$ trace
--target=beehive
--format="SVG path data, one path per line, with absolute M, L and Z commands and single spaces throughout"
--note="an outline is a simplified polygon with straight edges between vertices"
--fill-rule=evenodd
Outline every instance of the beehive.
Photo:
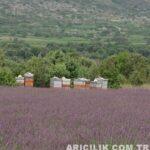
M 71 84 L 71 79 L 68 79 L 64 77 L 62 79 L 62 87 L 65 88 L 70 88 Z
M 16 84 L 20 86 L 24 86 L 24 77 L 22 75 L 18 75 L 20 76 L 16 77 Z
M 97 83 L 93 81 L 91 81 L 90 86 L 92 88 L 96 88 Z
M 85 81 L 85 88 L 90 88 L 90 80 L 86 80 L 88 81 Z
M 25 87 L 33 87 L 34 85 L 34 75 L 32 73 L 28 72 L 24 74 L 24 83 Z
M 75 79 L 74 82 L 74 88 L 88 88 L 89 86 L 89 82 L 91 82 L 87 79 L 83 78 L 77 78 L 79 79 Z
M 100 77 L 98 78 L 97 78 L 93 81 L 92 81 L 90 85 L 92 89 L 93 88 L 98 88 L 107 89 L 108 87 L 108 79 L 105 79 L 101 77 Z
M 50 87 L 57 88 L 62 88 L 62 79 L 61 79 L 57 77 L 54 77 L 50 79 Z
M 108 79 L 103 79 L 102 88 L 103 89 L 107 89 L 108 87 Z

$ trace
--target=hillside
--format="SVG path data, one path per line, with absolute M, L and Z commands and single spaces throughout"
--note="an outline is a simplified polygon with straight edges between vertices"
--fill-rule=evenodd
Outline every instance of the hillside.
M 146 50 L 146 56 L 149 48 L 150 22 L 150 1 L 146 0 L 128 0 L 124 1 L 118 0 L 75 0 L 77 1 L 69 0 L 4 0 L 0 0 L 0 45 L 2 48 L 4 44 L 9 42 L 12 37 L 16 37 L 33 46 L 38 46 L 45 47 L 47 44 L 52 43 L 62 44 L 75 43 L 85 44 L 95 42 L 102 46 L 106 49 L 108 49 L 108 44 L 111 44 L 120 48 L 120 45 L 128 46 L 127 49 L 132 46 L 132 49 L 140 49 L 144 46 Z

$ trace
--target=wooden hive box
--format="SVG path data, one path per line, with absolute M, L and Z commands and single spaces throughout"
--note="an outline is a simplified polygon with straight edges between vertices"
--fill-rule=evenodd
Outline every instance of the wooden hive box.
M 88 88 L 90 86 L 89 81 L 90 83 L 90 80 L 83 78 L 77 78 L 79 79 L 75 79 L 74 82 L 74 88 L 83 89 Z
M 74 88 L 79 88 L 77 89 L 85 88 L 85 82 L 83 80 L 79 79 L 75 79 L 74 82 Z
M 71 79 L 68 79 L 64 77 L 62 79 L 62 87 L 65 88 L 70 88 L 71 86 Z
M 34 85 L 34 75 L 32 73 L 28 72 L 24 75 L 24 83 L 25 87 L 33 87 Z
M 89 89 L 90 87 L 90 81 L 86 81 L 85 88 Z

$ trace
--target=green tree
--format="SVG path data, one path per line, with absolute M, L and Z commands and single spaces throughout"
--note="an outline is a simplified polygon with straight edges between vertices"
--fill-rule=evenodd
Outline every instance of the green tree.
M 142 77 L 141 73 L 139 71 L 135 71 L 131 74 L 130 79 L 130 81 L 132 85 L 139 86 L 143 84 L 144 83 L 144 79 Z
M 89 71 L 88 78 L 92 80 L 93 80 L 100 75 L 100 65 L 95 63 L 93 63 L 89 69 Z
M 50 80 L 48 67 L 43 58 L 33 57 L 27 62 L 25 69 L 26 68 L 25 70 L 28 72 L 29 71 L 34 74 L 35 86 L 39 87 L 42 86 L 48 86 L 49 84 L 49 80 Z
M 68 70 L 69 74 L 69 78 L 73 79 L 78 77 L 78 65 L 75 60 L 71 60 L 67 62 L 66 65 L 66 69 Z
M 69 73 L 67 69 L 66 70 L 66 65 L 63 63 L 59 64 L 61 63 L 57 64 L 54 66 L 53 76 L 56 76 L 61 78 L 62 77 L 68 77 L 69 75 Z
M 112 88 L 119 88 L 121 85 L 121 76 L 116 64 L 116 61 L 115 56 L 111 56 L 113 57 L 109 57 L 108 59 L 104 60 L 100 67 L 100 73 L 102 76 L 103 77 L 107 78 L 109 81 L 109 87 Z
M 5 66 L 9 68 L 12 72 L 14 76 L 17 76 L 23 73 L 24 73 L 25 67 L 25 62 L 21 60 L 20 61 L 16 61 L 8 59 L 6 59 L 5 62 Z
M 0 68 L 0 85 L 6 85 L 10 86 L 15 85 L 15 79 L 10 69 L 8 68 Z
M 89 76 L 89 68 L 82 66 L 80 66 L 78 70 L 78 76 L 81 77 L 88 78 Z
M 150 64 L 148 60 L 148 59 L 139 54 L 136 53 L 123 52 L 119 53 L 120 54 L 114 56 L 115 63 L 116 69 L 117 67 L 120 74 L 121 74 L 123 78 L 122 82 L 124 79 L 124 82 L 130 82 L 131 80 L 131 84 L 136 84 L 136 81 L 134 80 L 138 80 L 137 81 L 137 85 L 138 83 L 142 83 L 147 82 L 148 79 L 150 75 L 149 74 L 149 69 L 148 69 L 150 65 Z M 138 82 L 139 81 L 141 80 L 143 82 Z M 137 76 L 137 78 L 136 79 L 136 74 Z M 142 79 L 138 79 L 138 78 L 140 78 Z
M 131 73 L 133 70 L 133 63 L 131 61 L 131 53 L 130 53 L 126 51 L 124 52 L 122 52 L 117 55 L 116 54 L 115 60 L 116 58 L 116 66 L 121 74 L 128 78 Z
M 1 48 L 0 51 L 0 67 L 3 67 L 5 63 L 5 54 L 3 50 Z
M 45 57 L 46 61 L 51 64 L 55 64 L 54 65 L 58 63 L 64 62 L 65 60 L 65 55 L 62 51 L 58 50 L 56 51 L 50 51 Z

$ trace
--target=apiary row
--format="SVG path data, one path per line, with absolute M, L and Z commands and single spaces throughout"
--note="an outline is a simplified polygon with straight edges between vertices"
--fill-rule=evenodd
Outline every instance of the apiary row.
M 50 79 L 50 87 L 57 88 L 71 88 L 71 87 L 79 89 L 94 88 L 98 88 L 107 89 L 108 85 L 108 80 L 101 77 L 97 78 L 93 81 L 88 80 L 90 79 L 82 78 L 74 79 L 73 81 L 70 79 L 68 79 L 64 77 L 60 78 L 56 77 L 54 77 Z M 21 86 L 32 87 L 34 86 L 34 75 L 32 73 L 28 72 L 23 75 L 25 76 L 18 75 L 20 76 L 16 77 L 16 83 Z
M 64 77 L 63 78 L 53 77 L 52 79 L 51 77 L 50 83 L 50 87 L 57 88 L 69 88 L 71 87 L 79 89 L 94 88 L 98 88 L 107 89 L 108 85 L 108 80 L 100 77 L 95 79 L 94 81 L 90 81 L 89 79 L 83 78 L 74 79 L 72 83 L 71 80 L 72 79 L 68 79 Z

